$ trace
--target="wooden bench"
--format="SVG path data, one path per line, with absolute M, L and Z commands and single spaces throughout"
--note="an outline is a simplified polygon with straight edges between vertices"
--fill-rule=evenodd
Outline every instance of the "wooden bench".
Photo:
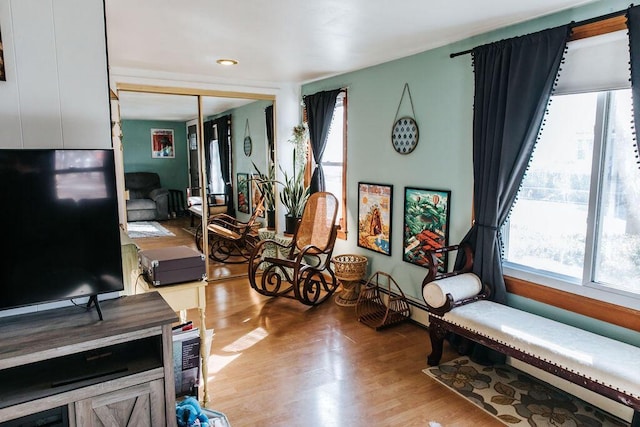
M 429 326 L 432 351 L 427 360 L 429 365 L 438 365 L 442 355 L 444 338 L 449 331 L 548 372 L 629 407 L 634 410 L 631 426 L 640 427 L 640 348 L 524 311 L 488 300 L 488 293 L 486 285 L 479 294 L 457 300 L 449 292 L 444 301 L 430 306 L 429 300 L 433 302 L 433 292 L 435 285 L 444 290 L 451 285 L 453 277 L 469 272 L 472 264 L 471 253 L 468 248 L 464 248 L 468 261 L 461 270 L 443 274 L 437 272 L 437 254 L 461 249 L 458 245 L 438 249 L 432 256 L 430 270 L 423 283 L 423 295 L 429 311 Z M 463 277 L 457 277 L 459 284 Z

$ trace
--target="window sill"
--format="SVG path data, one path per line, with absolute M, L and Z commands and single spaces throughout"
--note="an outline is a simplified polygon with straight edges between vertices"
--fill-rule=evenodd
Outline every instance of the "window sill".
M 558 281 L 505 266 L 504 271 L 504 276 L 507 292 L 592 318 L 640 332 L 640 299 L 592 288 Z

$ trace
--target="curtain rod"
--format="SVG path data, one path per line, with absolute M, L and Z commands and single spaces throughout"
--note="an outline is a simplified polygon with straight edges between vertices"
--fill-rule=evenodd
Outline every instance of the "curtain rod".
M 623 15 L 629 10 L 627 9 L 622 10 L 603 15 L 578 22 L 571 22 L 570 24 L 571 28 L 579 27 L 585 25 L 591 24 L 597 22 L 608 19 Z M 465 55 L 471 53 L 473 49 L 468 49 L 468 50 L 452 53 L 449 55 L 451 59 L 452 58 L 459 56 Z M 629 7 L 633 7 L 632 3 Z
M 328 91 L 333 90 L 347 91 L 350 87 L 351 86 L 345 86 L 335 89 L 328 89 L 319 91 L 314 93 L 324 92 Z M 311 95 L 313 94 L 304 94 L 306 95 L 302 95 L 302 99 L 303 98 L 307 96 Z

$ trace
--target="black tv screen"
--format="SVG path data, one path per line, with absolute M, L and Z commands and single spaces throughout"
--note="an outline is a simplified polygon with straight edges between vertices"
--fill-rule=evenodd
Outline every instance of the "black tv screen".
M 0 256 L 0 309 L 5 309 L 124 290 L 123 280 L 117 198 L 113 150 L 99 149 L 2 149 L 0 153 L 0 196 L 2 203 L 0 210 L 0 222 L 3 228 L 3 256 Z

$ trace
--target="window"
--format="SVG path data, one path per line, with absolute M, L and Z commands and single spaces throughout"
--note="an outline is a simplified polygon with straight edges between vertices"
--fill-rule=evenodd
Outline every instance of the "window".
M 629 71 L 628 38 L 624 15 L 574 28 L 545 121 L 511 215 L 501 231 L 504 253 L 504 270 L 506 275 L 616 304 L 635 308 L 640 306 L 640 224 L 635 208 L 640 200 L 639 170 L 635 151 Z M 582 304 L 592 307 L 585 299 Z
M 325 179 L 325 190 L 334 194 L 337 198 L 339 202 L 339 208 L 337 216 L 339 221 L 340 229 L 337 236 L 342 239 L 346 239 L 347 229 L 345 210 L 346 202 L 346 158 L 347 136 L 347 94 L 344 90 L 337 97 L 330 129 L 327 137 L 327 141 L 321 163 L 323 168 Z M 312 171 L 312 167 L 310 164 L 307 170 Z
M 544 126 L 510 217 L 503 230 L 505 267 L 514 267 L 567 283 L 640 297 L 640 213 L 637 208 L 640 204 L 640 171 L 636 162 L 632 129 L 631 89 L 616 90 L 553 96 Z
M 217 139 L 214 139 L 209 142 L 209 161 L 210 169 L 208 174 L 209 182 L 208 194 L 225 194 L 225 183 L 222 175 L 222 171 L 220 159 L 219 143 Z

